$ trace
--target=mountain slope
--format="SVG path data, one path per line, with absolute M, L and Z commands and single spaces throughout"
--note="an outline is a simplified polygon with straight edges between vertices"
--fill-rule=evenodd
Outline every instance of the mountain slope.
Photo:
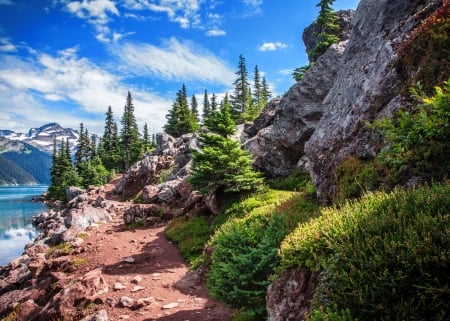
M 0 181 L 2 181 L 6 184 L 50 184 L 51 155 L 23 142 L 8 140 L 10 139 L 0 138 L 0 156 L 2 156 L 2 170 L 0 173 Z
M 33 178 L 33 176 L 28 173 L 20 167 L 13 162 L 7 159 L 0 154 L 0 185 L 27 185 L 39 183 Z

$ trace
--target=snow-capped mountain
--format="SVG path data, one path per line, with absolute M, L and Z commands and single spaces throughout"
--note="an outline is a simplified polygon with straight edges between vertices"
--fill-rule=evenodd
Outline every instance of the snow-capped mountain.
M 52 153 L 54 141 L 55 137 L 58 144 L 64 139 L 65 143 L 68 139 L 70 148 L 72 149 L 76 146 L 79 136 L 79 131 L 71 128 L 64 128 L 56 123 L 49 123 L 37 128 L 33 128 L 29 129 L 28 133 L 19 133 L 9 130 L 0 130 L 0 136 L 8 139 L 12 141 L 20 141 L 28 144 L 48 153 Z

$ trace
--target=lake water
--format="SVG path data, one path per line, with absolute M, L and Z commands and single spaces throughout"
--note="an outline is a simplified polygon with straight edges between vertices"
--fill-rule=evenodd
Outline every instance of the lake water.
M 31 199 L 40 195 L 47 190 L 47 186 L 0 186 L 0 265 L 6 265 L 13 259 L 19 256 L 23 253 L 25 244 L 32 242 L 39 233 L 31 224 L 33 215 L 48 210 L 45 204 L 37 202 L 32 202 Z

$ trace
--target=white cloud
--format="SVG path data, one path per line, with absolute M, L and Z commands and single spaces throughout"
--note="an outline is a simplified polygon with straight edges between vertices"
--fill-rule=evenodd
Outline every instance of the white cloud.
M 131 70 L 140 75 L 150 75 L 168 80 L 200 80 L 227 85 L 233 82 L 235 76 L 233 71 L 222 61 L 211 53 L 188 42 L 181 42 L 175 38 L 170 38 L 163 43 L 160 47 L 154 45 L 143 43 L 128 43 L 117 46 L 114 53 L 122 64 L 126 66 L 127 70 Z
M 211 36 L 225 36 L 226 34 L 227 33 L 223 30 L 219 29 L 211 29 L 206 32 L 206 35 Z
M 114 1 L 108 0 L 83 0 L 81 1 L 72 1 L 66 4 L 66 10 L 71 13 L 75 15 L 79 18 L 87 21 L 95 27 L 97 32 L 96 39 L 102 42 L 107 42 L 111 41 L 110 36 L 111 31 L 107 25 L 111 19 L 109 15 L 120 16 L 120 13 L 115 4 Z
M 261 13 L 262 10 L 261 7 L 263 3 L 263 0 L 243 0 L 244 5 L 247 7 L 248 7 L 247 15 L 253 15 Z
M 0 0 L 0 5 L 13 5 L 13 4 L 12 0 Z
M 75 127 L 82 121 L 91 132 L 103 133 L 104 117 L 107 107 L 111 105 L 118 121 L 123 111 L 127 91 L 130 90 L 135 100 L 135 109 L 136 117 L 141 128 L 144 122 L 148 123 L 150 130 L 160 131 L 165 121 L 164 117 L 171 105 L 171 101 L 140 89 L 130 88 L 124 84 L 122 78 L 94 64 L 87 59 L 78 57 L 76 48 L 69 48 L 53 56 L 48 54 L 42 53 L 32 59 L 28 58 L 0 56 L 0 123 L 8 125 L 8 129 L 19 129 L 23 131 L 27 128 L 39 126 L 50 121 L 55 121 L 66 127 Z M 66 109 L 68 103 L 71 107 Z
M 158 0 L 154 1 L 144 0 L 125 0 L 124 4 L 127 9 L 136 10 L 149 10 L 158 13 L 166 14 L 169 20 L 179 24 L 183 28 L 198 27 L 202 24 L 200 16 L 200 4 L 205 1 L 201 0 L 186 0 L 182 1 L 178 0 Z
M 260 51 L 274 51 L 279 49 L 283 49 L 287 47 L 287 45 L 281 42 L 266 42 L 268 43 L 263 43 L 259 48 Z
M 8 38 L 0 38 L 0 52 L 13 52 L 17 50 L 16 46 L 11 43 Z

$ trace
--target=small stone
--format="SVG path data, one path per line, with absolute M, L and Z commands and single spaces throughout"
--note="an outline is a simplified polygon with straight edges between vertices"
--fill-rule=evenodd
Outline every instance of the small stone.
M 124 320 L 128 319 L 131 317 L 128 315 L 121 315 L 120 314 L 119 319 Z
M 141 286 L 136 286 L 130 291 L 133 292 L 137 292 L 145 289 L 145 287 Z
M 122 307 L 129 307 L 131 308 L 133 306 L 134 302 L 135 301 L 131 298 L 126 296 L 124 296 L 120 298 L 119 302 Z
M 135 261 L 136 260 L 132 257 L 128 257 L 124 259 L 123 258 L 123 262 L 130 263 L 128 264 L 133 264 Z
M 172 309 L 178 307 L 179 303 L 175 302 L 171 303 L 170 303 L 162 306 L 161 308 L 166 310 L 168 309 Z
M 136 276 L 130 281 L 135 284 L 139 284 L 142 280 L 143 278 L 140 276 Z
M 113 284 L 113 289 L 116 291 L 125 289 L 125 285 L 121 284 L 123 283 L 117 282 Z

